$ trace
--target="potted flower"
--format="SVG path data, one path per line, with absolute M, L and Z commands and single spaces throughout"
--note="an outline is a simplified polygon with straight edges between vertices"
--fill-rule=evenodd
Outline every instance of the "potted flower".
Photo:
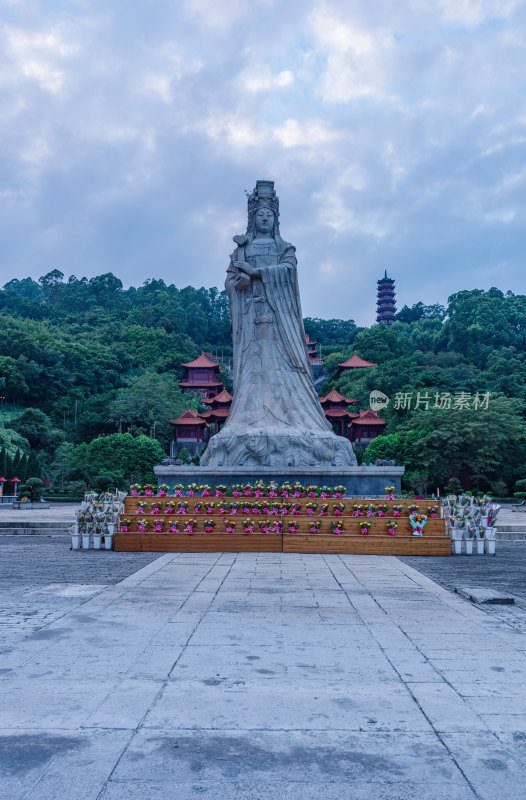
M 159 501 L 156 501 L 151 503 L 151 509 L 150 513 L 153 515 L 158 515 L 162 513 L 162 510 L 165 504 Z
M 359 522 L 360 533 L 363 535 L 369 535 L 369 531 L 372 525 L 372 522 L 365 520 Z
M 311 498 L 314 498 L 319 496 L 320 492 L 319 488 L 316 486 L 312 485 L 307 487 L 307 496 Z
M 439 515 L 439 507 L 437 506 L 432 505 L 427 507 L 427 515 L 431 518 L 437 518 Z
M 195 502 L 193 507 L 194 509 L 194 513 L 200 514 L 203 513 L 203 502 L 199 501 L 198 501 L 196 502 Z
M 285 516 L 290 514 L 292 509 L 292 503 L 282 503 L 281 506 L 281 512 L 282 516 Z
M 388 506 L 384 504 L 379 504 L 377 507 L 378 517 L 383 517 L 387 514 L 389 510 L 389 506 Z
M 338 535 L 342 535 L 342 534 L 344 530 L 344 524 L 342 520 L 331 521 L 330 526 L 332 533 Z
M 207 501 L 204 505 L 205 509 L 205 513 L 210 514 L 211 514 L 215 513 L 216 509 L 216 504 L 213 502 Z
M 167 501 L 165 505 L 165 514 L 170 515 L 174 514 L 176 509 L 176 505 L 175 501 Z
M 373 504 L 367 504 L 365 508 L 366 516 L 368 517 L 375 516 L 375 515 L 377 511 L 377 506 Z
M 321 526 L 321 520 L 317 519 L 319 520 L 312 520 L 309 524 L 309 528 L 311 533 L 319 533 Z
M 217 507 L 219 511 L 220 514 L 230 514 L 231 510 L 231 504 L 227 502 L 220 502 Z
M 176 484 L 175 486 L 174 484 L 174 496 L 177 497 L 181 497 L 183 494 L 184 489 L 184 485 L 180 484 Z
M 293 503 L 292 506 L 290 513 L 294 516 L 295 515 L 301 515 L 301 504 L 297 503 Z
M 235 533 L 236 522 L 230 519 L 225 522 L 225 527 L 226 533 L 230 534 Z
M 398 523 L 392 520 L 388 520 L 386 523 L 387 533 L 391 536 L 395 536 L 397 531 L 398 525 Z
M 331 497 L 332 495 L 332 491 L 330 487 L 324 486 L 322 486 L 320 490 L 320 497 L 323 499 L 327 499 Z
M 258 525 L 262 533 L 267 534 L 271 532 L 271 524 L 269 520 L 263 520 L 258 523 Z
M 142 514 L 147 513 L 147 508 L 148 510 L 149 505 L 147 501 L 139 501 L 137 504 L 135 513 L 138 514 Z
M 280 519 L 275 519 L 272 524 L 272 528 L 273 532 L 279 534 L 282 532 L 283 526 L 283 521 Z
M 201 485 L 200 488 L 202 497 L 207 497 L 211 496 L 211 487 L 208 485 Z
M 393 505 L 392 510 L 394 518 L 395 517 L 400 517 L 403 509 L 403 505 Z
M 251 484 L 247 483 L 244 487 L 244 492 L 243 492 L 245 497 L 249 497 L 253 496 L 253 488 Z
M 392 486 L 390 487 L 385 487 L 384 491 L 386 496 L 387 501 L 388 500 L 394 500 L 395 488 L 396 487 Z
M 214 529 L 216 522 L 212 519 L 205 519 L 203 523 L 204 528 L 206 533 L 212 533 Z
M 291 486 L 289 483 L 285 483 L 281 486 L 281 490 L 280 492 L 282 497 L 287 498 L 291 497 L 293 491 Z
M 217 497 L 224 497 L 226 493 L 227 488 L 226 485 L 217 485 L 215 491 L 216 498 Z
M 333 496 L 336 498 L 340 498 L 345 496 L 346 491 L 346 487 L 342 485 L 339 485 L 334 487 L 333 492 Z
M 333 514 L 336 516 L 342 516 L 345 509 L 345 505 L 342 503 L 334 503 L 336 504 L 332 504 Z
M 325 516 L 329 516 L 329 504 L 321 504 L 320 511 L 320 516 L 325 517 Z
M 159 533 L 163 532 L 164 524 L 164 520 L 162 519 L 156 519 L 154 523 L 154 531 L 155 533 Z
M 187 533 L 193 533 L 196 531 L 197 527 L 197 521 L 192 519 L 188 519 L 186 523 L 184 530 Z
M 176 534 L 181 532 L 182 523 L 180 521 L 176 520 L 171 520 L 169 524 L 169 532 L 173 534 Z
M 141 494 L 142 490 L 142 486 L 140 484 L 136 483 L 130 486 L 130 493 L 132 496 L 136 496 Z
M 181 501 L 177 503 L 177 509 L 178 509 L 176 513 L 180 515 L 187 515 L 188 503 L 187 501 Z
M 147 531 L 149 524 L 148 520 L 143 518 L 137 520 L 137 527 L 139 531 L 143 532 Z
M 287 533 L 292 534 L 294 534 L 298 532 L 298 528 L 299 528 L 297 521 L 293 520 L 289 520 L 291 521 L 287 521 L 286 526 Z
M 245 533 L 249 534 L 253 532 L 253 520 L 251 519 L 244 519 L 242 522 L 244 533 Z
M 314 514 L 318 508 L 318 504 L 309 502 L 306 505 L 307 514 L 310 515 L 314 515 Z
M 144 491 L 147 497 L 148 496 L 153 496 L 155 492 L 155 486 L 152 484 L 146 484 L 144 487 Z
M 416 513 L 412 513 L 409 517 L 409 521 L 412 528 L 412 536 L 423 536 L 423 529 L 427 521 L 427 516 Z
M 129 532 L 131 524 L 131 520 L 126 518 L 121 518 L 120 523 L 120 528 L 121 532 Z
M 352 508 L 353 516 L 358 517 L 362 515 L 363 507 L 361 504 L 354 503 L 353 505 L 352 503 Z
M 476 553 L 480 555 L 484 554 L 484 541 L 485 533 L 487 529 L 480 526 L 475 532 L 476 536 L 475 535 Z
M 278 502 L 272 502 L 268 508 L 268 513 L 275 516 L 281 513 L 282 508 L 282 504 Z
M 407 506 L 407 507 L 409 514 L 409 515 L 418 514 L 419 510 L 419 506 L 415 504 L 411 504 Z

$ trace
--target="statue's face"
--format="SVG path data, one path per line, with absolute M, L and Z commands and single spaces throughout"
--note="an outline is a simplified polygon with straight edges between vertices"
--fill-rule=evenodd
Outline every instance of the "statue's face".
M 256 213 L 255 222 L 256 230 L 262 233 L 267 233 L 273 229 L 274 223 L 274 213 L 269 208 L 261 207 Z

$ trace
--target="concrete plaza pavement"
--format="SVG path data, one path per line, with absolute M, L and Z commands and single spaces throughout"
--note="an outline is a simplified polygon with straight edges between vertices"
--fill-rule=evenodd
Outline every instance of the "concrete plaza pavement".
M 29 632 L 10 627 L 3 636 L 0 740 L 1 796 L 16 800 L 180 800 L 202 797 L 229 799 L 388 800 L 523 800 L 526 795 L 526 634 L 442 588 L 400 560 L 392 557 L 273 554 L 166 554 L 115 585 L 83 586 L 84 595 L 59 618 Z

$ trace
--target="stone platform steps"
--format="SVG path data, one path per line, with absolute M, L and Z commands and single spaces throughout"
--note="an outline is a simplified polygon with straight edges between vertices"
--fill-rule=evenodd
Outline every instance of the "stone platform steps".
M 42 535 L 51 536 L 60 535 L 65 536 L 73 522 L 59 521 L 36 521 L 0 521 L 0 536 L 27 536 Z

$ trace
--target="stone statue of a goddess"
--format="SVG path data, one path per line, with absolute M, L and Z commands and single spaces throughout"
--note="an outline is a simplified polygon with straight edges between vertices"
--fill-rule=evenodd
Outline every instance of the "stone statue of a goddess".
M 272 181 L 257 181 L 255 189 L 248 197 L 248 223 L 246 235 L 233 237 L 237 246 L 230 258 L 225 285 L 229 301 L 233 341 L 234 398 L 229 416 L 221 431 L 212 437 L 201 461 L 201 466 L 277 466 L 355 466 L 356 458 L 349 440 L 335 434 L 326 419 L 313 385 L 300 304 L 295 247 L 281 239 L 279 228 L 279 201 Z

